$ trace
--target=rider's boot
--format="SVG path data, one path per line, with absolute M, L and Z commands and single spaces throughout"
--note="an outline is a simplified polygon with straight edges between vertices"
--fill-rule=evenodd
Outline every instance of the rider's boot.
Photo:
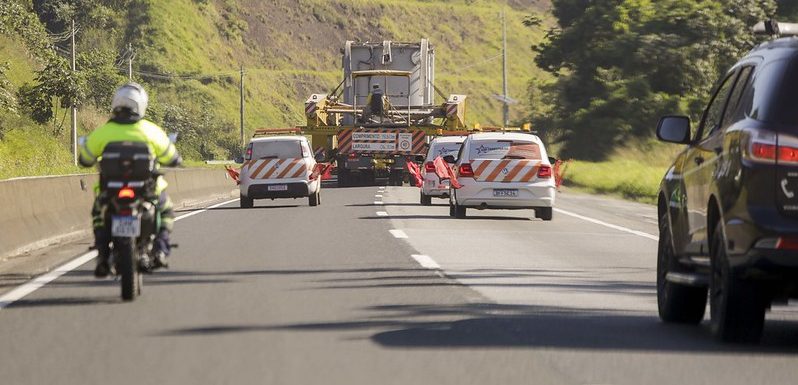
M 94 228 L 95 244 L 95 248 L 98 254 L 96 260 L 96 266 L 94 272 L 95 278 L 105 278 L 112 272 L 109 264 L 110 248 L 110 237 L 107 231 L 103 228 Z
M 169 231 L 163 228 L 159 233 L 155 240 L 153 248 L 153 268 L 169 268 L 168 256 L 170 252 Z

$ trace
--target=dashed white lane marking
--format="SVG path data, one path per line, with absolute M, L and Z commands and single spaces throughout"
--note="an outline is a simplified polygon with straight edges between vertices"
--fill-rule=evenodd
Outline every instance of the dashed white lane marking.
M 625 227 L 612 224 L 596 219 L 588 217 L 568 211 L 557 208 L 554 208 L 554 211 L 562 214 L 570 216 L 603 226 L 649 239 L 657 241 L 659 240 L 658 236 L 647 233 L 641 231 L 630 229 Z
M 381 201 L 374 201 L 373 204 L 376 205 L 382 205 L 385 203 Z
M 375 198 L 381 198 L 384 196 L 380 194 L 375 194 Z
M 97 251 L 90 251 L 43 275 L 37 277 L 19 286 L 0 297 L 0 309 L 7 307 L 17 301 L 30 294 L 65 274 L 73 270 L 94 259 L 97 255 Z M 187 218 L 230 203 L 238 201 L 240 199 L 235 199 L 213 205 L 206 208 L 188 213 L 177 217 L 175 221 Z
M 440 265 L 430 257 L 426 255 L 414 254 L 410 256 L 423 267 L 425 268 L 439 270 L 441 269 Z
M 406 239 L 408 238 L 407 234 L 403 231 L 398 229 L 393 229 L 391 230 L 388 231 L 396 238 L 401 239 Z
M 387 188 L 385 186 L 381 186 L 377 188 L 380 190 L 384 190 Z
M 388 213 L 384 211 L 380 211 L 376 212 L 376 215 L 381 217 L 385 217 L 388 216 Z

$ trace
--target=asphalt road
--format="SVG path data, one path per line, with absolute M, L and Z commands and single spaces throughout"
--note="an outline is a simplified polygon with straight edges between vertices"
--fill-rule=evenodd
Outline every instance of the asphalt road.
M 146 277 L 143 296 L 132 303 L 120 303 L 118 284 L 112 280 L 95 280 L 91 275 L 92 263 L 86 263 L 0 311 L 0 384 L 196 384 L 502 384 L 506 383 L 543 384 L 795 384 L 798 379 L 798 314 L 791 307 L 777 307 L 768 316 L 764 340 L 757 346 L 728 346 L 713 341 L 706 325 L 691 327 L 664 325 L 657 320 L 655 285 L 656 224 L 654 207 L 572 193 L 559 194 L 553 222 L 535 220 L 531 211 L 469 211 L 469 219 L 451 219 L 442 199 L 430 207 L 418 206 L 418 189 L 407 187 L 324 188 L 320 207 L 307 207 L 307 200 L 257 201 L 254 209 L 241 210 L 235 202 L 182 219 L 177 223 L 172 269 Z

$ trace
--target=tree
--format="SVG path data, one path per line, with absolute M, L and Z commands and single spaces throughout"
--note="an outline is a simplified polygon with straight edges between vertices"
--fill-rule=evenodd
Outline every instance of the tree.
M 552 108 L 550 124 L 562 132 L 563 156 L 596 160 L 604 159 L 617 145 L 632 139 L 650 137 L 659 116 L 668 113 L 685 113 L 699 117 L 706 96 L 716 80 L 755 41 L 749 26 L 775 12 L 773 0 L 726 0 L 709 2 L 696 0 L 553 0 L 553 11 L 559 25 L 548 32 L 548 41 L 532 49 L 538 52 L 535 64 L 556 76 L 557 80 L 543 99 L 558 101 Z

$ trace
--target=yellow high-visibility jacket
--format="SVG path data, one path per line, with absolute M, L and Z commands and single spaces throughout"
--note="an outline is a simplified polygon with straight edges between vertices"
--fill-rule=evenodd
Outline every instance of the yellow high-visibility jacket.
M 96 129 L 89 135 L 81 148 L 79 161 L 82 166 L 87 167 L 94 166 L 108 143 L 122 141 L 143 142 L 147 144 L 151 154 L 153 154 L 160 165 L 169 165 L 177 162 L 180 157 L 176 149 L 164 131 L 157 125 L 145 119 L 132 123 L 119 123 L 111 121 Z M 163 177 L 158 177 L 156 184 L 156 193 L 160 194 L 168 186 Z

